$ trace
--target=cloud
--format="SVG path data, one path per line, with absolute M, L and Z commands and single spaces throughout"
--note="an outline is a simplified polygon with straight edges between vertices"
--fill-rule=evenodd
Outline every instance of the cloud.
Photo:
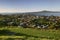
M 11 8 L 6 9 L 8 8 L 0 8 L 0 12 L 31 12 L 38 11 L 40 10 L 32 9 L 22 9 L 14 8 L 16 9 L 13 8 L 9 9 Z
M 0 8 L 0 12 L 16 12 L 18 10 L 14 9 L 6 9 Z
M 52 11 L 60 11 L 60 9 L 28 9 L 16 8 L 0 8 L 0 13 L 11 12 L 33 12 L 45 10 Z

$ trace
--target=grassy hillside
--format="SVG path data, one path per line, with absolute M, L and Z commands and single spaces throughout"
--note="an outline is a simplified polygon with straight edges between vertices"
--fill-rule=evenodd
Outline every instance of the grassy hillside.
M 14 32 L 14 34 L 13 35 L 11 35 L 12 38 L 14 38 L 13 36 L 15 36 L 16 39 L 17 37 L 20 38 L 20 37 L 23 37 L 22 40 L 24 39 L 24 40 L 60 40 L 60 30 L 40 30 L 40 29 L 37 29 L 35 28 L 35 29 L 32 29 L 32 28 L 22 28 L 21 26 L 20 28 L 16 28 L 16 27 L 15 28 L 0 28 L 0 30 L 9 30 L 10 32 Z M 7 36 L 5 35 L 7 37 L 10 38 L 8 35 Z M 2 38 L 4 38 L 3 36 Z M 0 38 L 1 38 L 1 35 Z M 18 36 L 16 37 L 16 36 Z M 7 33 L 8 34 L 8 33 Z

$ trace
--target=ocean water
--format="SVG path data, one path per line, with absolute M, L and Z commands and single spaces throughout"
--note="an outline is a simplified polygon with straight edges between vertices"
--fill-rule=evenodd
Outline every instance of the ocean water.
M 51 15 L 56 16 L 60 16 L 60 13 L 35 13 L 35 15 L 40 16 L 53 16 Z

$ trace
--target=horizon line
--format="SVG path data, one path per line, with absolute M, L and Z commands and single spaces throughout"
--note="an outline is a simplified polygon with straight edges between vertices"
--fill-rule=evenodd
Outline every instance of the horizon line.
M 52 11 L 50 10 L 41 10 L 39 11 L 29 11 L 17 12 L 18 11 L 14 12 L 0 12 L 1 13 L 24 13 L 33 12 L 37 12 L 48 11 Z M 53 10 L 53 12 L 60 12 L 60 11 L 57 11 Z

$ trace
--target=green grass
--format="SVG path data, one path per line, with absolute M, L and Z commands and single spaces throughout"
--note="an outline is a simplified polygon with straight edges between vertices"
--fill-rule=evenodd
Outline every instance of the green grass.
M 0 36 L 0 38 L 25 38 L 25 36 Z
M 11 30 L 9 31 L 17 33 L 16 36 L 20 37 L 18 36 L 22 36 L 26 37 L 22 39 L 31 40 L 60 40 L 60 30 L 43 30 L 30 28 L 21 28 L 23 27 L 18 28 L 14 27 L 16 28 L 0 28 L 0 30 L 6 29 L 4 30 Z M 14 34 L 14 36 L 15 36 L 15 35 Z M 1 36 L 0 35 L 0 37 L 1 37 Z M 13 37 L 13 36 L 12 35 L 12 37 Z

